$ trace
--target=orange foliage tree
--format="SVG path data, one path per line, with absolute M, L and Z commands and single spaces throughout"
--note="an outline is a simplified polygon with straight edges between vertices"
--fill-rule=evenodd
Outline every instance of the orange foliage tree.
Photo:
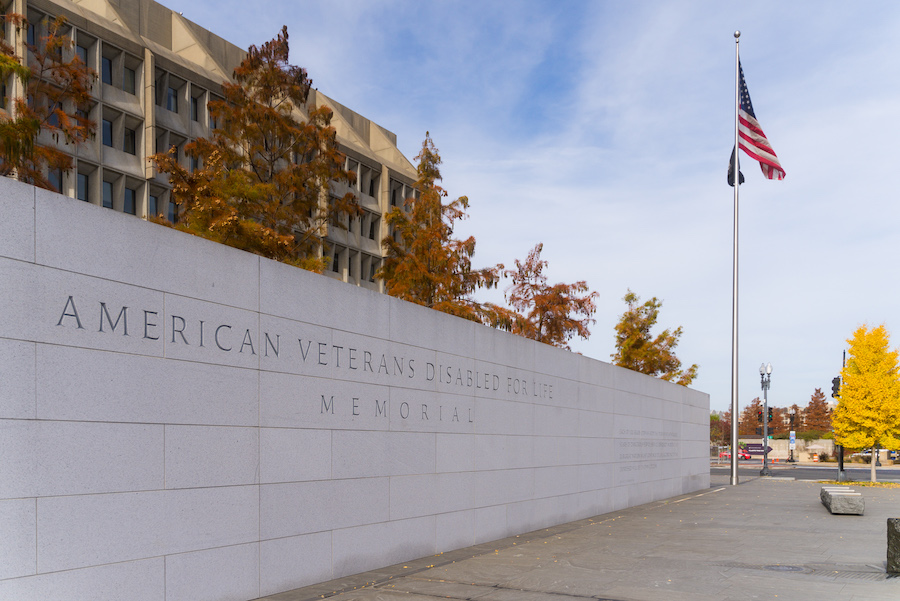
M 698 366 L 695 364 L 684 370 L 680 359 L 675 355 L 674 350 L 682 333 L 680 326 L 674 330 L 666 329 L 654 338 L 650 331 L 657 322 L 660 308 L 662 303 L 655 297 L 639 305 L 640 298 L 629 289 L 623 300 L 629 306 L 615 327 L 616 337 L 616 352 L 611 356 L 615 365 L 650 375 L 688 387 L 697 375 Z
M 480 322 L 488 321 L 489 310 L 470 296 L 477 288 L 495 286 L 503 265 L 473 270 L 472 263 L 476 242 L 473 236 L 463 240 L 453 238 L 454 222 L 465 219 L 469 201 L 465 195 L 446 203 L 443 199 L 449 195 L 439 184 L 441 158 L 428 132 L 420 152 L 416 157 L 418 178 L 415 186 L 421 195 L 405 199 L 403 208 L 395 207 L 385 216 L 391 232 L 382 242 L 388 254 L 376 276 L 384 281 L 386 292 L 393 296 L 463 318 Z
M 326 107 L 314 107 L 308 103 L 311 82 L 304 69 L 289 64 L 288 28 L 284 27 L 277 37 L 259 47 L 251 46 L 245 59 L 234 71 L 234 82 L 223 84 L 224 101 L 209 102 L 209 112 L 215 127 L 210 138 L 200 138 L 185 147 L 185 153 L 199 160 L 199 168 L 192 170 L 181 165 L 173 151 L 152 156 L 159 170 L 169 175 L 172 186 L 172 200 L 179 206 L 176 228 L 263 256 L 321 272 L 328 262 L 320 253 L 324 231 L 329 225 L 341 227 L 342 216 L 359 214 L 360 209 L 352 192 L 341 198 L 327 198 L 330 182 L 350 182 L 353 176 L 344 169 L 345 157 L 338 149 L 335 130 L 330 124 L 333 113 Z
M 595 299 L 598 293 L 589 291 L 586 281 L 579 281 L 573 284 L 558 283 L 550 286 L 543 272 L 548 263 L 540 258 L 543 245 L 539 243 L 529 253 L 525 262 L 515 261 L 516 269 L 503 271 L 504 276 L 512 278 L 512 284 L 506 289 L 506 299 L 512 311 L 492 304 L 493 315 L 490 324 L 519 335 L 568 350 L 567 341 L 576 335 L 586 340 L 590 335 L 589 327 L 594 321 L 591 317 L 596 310 Z
M 816 388 L 807 406 L 803 411 L 804 416 L 805 430 L 809 431 L 826 432 L 831 432 L 832 428 L 831 421 L 831 411 L 828 406 L 826 398 L 824 394 L 820 388 Z
M 28 60 L 25 64 L 17 53 L 15 46 L 5 39 L 0 40 L 0 78 L 5 82 L 15 81 L 15 87 L 24 86 L 24 97 L 16 97 L 12 103 L 4 98 L 5 114 L 0 113 L 0 175 L 13 176 L 22 181 L 59 192 L 60 179 L 52 182 L 47 173 L 60 173 L 72 169 L 72 156 L 62 149 L 66 146 L 77 146 L 95 134 L 96 125 L 87 116 L 91 94 L 91 87 L 97 75 L 72 52 L 73 43 L 65 34 L 67 23 L 65 18 L 60 17 L 46 24 L 47 34 L 33 44 L 24 43 Z M 22 15 L 13 13 L 0 16 L 4 28 L 11 24 L 18 38 L 29 24 Z
M 739 436 L 753 436 L 757 435 L 757 428 L 762 428 L 762 424 L 759 420 L 759 416 L 763 409 L 762 401 L 757 396 L 751 402 L 741 413 L 739 424 Z

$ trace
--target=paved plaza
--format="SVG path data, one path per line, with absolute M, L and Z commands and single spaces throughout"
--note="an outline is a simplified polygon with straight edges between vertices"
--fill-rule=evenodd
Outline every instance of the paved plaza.
M 482 601 L 562 601 L 568 599 L 602 599 L 623 601 L 735 601 L 769 599 L 800 600 L 884 601 L 900 599 L 900 579 L 886 576 L 886 518 L 900 516 L 900 489 L 857 487 L 866 499 L 865 516 L 831 515 L 818 500 L 821 483 L 778 478 L 744 478 L 738 487 L 729 486 L 727 477 L 713 476 L 711 489 L 402 564 L 264 598 L 268 601 L 303 601 L 326 598 L 336 600 L 427 601 L 437 599 L 468 599 Z

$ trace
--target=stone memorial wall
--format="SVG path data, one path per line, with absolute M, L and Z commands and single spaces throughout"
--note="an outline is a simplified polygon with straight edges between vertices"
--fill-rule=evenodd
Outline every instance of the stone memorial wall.
M 0 599 L 87 601 L 209 601 L 249 599 L 708 487 L 708 395 L 456 318 L 3 178 L 0 190 Z

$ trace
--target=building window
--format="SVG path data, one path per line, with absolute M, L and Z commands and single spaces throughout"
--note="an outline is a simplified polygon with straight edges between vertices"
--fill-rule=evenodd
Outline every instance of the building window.
M 35 27 L 34 23 L 27 23 L 27 36 L 26 43 L 34 47 L 36 38 Z
M 191 97 L 191 120 L 196 122 L 200 119 L 198 119 L 199 113 L 199 99 L 195 97 Z
M 112 85 L 112 60 L 106 57 L 102 57 L 101 62 L 101 68 L 102 82 L 108 84 Z
M 135 203 L 136 194 L 134 189 L 125 188 L 124 193 L 124 212 L 134 215 L 136 214 L 136 201 Z
M 103 183 L 103 207 L 113 209 L 113 183 L 105 181 Z
M 158 197 L 151 194 L 148 200 L 148 215 L 152 217 L 156 216 L 158 213 Z
M 136 154 L 136 133 L 134 129 L 125 128 L 124 131 L 123 149 L 126 153 L 134 155 Z
M 77 199 L 87 202 L 89 202 L 89 175 L 82 173 L 77 173 L 77 188 L 76 193 Z
M 76 45 L 76 55 L 81 61 L 84 65 L 88 65 L 88 51 L 86 47 L 80 45 Z
M 378 218 L 373 215 L 371 218 L 370 223 L 368 236 L 372 241 L 376 240 L 377 233 L 378 227 Z
M 103 145 L 111 147 L 113 146 L 112 137 L 112 122 L 103 118 L 102 123 L 102 141 Z
M 174 202 L 170 200 L 168 206 L 168 212 L 167 219 L 172 223 L 177 223 L 177 206 Z
M 48 180 L 54 190 L 58 192 L 62 192 L 62 170 L 57 168 L 58 169 L 51 169 L 48 174 Z
M 124 67 L 123 86 L 124 91 L 130 94 L 134 95 L 136 92 L 136 71 L 130 68 Z
M 167 101 L 166 106 L 167 110 L 177 113 L 178 111 L 178 102 L 177 91 L 175 88 L 169 87 L 167 90 Z
M 189 155 L 190 167 L 190 172 L 193 173 L 199 169 L 200 163 L 199 158 L 195 155 Z

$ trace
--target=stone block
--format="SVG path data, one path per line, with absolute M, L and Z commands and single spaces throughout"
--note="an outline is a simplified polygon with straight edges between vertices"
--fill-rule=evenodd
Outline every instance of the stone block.
M 158 557 L 147 560 L 124 562 L 13 579 L 0 580 L 0 599 L 8 600 L 73 601 L 158 601 L 165 598 L 165 571 L 163 557 Z
M 0 258 L 0 314 L 4 315 L 0 323 L 0 337 L 138 354 L 163 356 L 162 325 L 156 328 L 145 324 L 154 323 L 155 316 L 163 316 L 163 294 L 152 290 L 13 260 Z
M 366 334 L 376 338 L 389 339 L 391 308 L 398 302 L 386 295 L 346 284 L 323 275 L 310 272 L 263 258 L 260 262 L 259 295 L 261 302 L 260 311 L 266 314 L 359 334 Z
M 265 596 L 333 579 L 332 564 L 332 532 L 321 532 L 313 534 L 287 537 L 260 542 L 260 595 Z
M 466 510 L 435 515 L 436 525 L 436 553 L 440 553 L 474 545 L 475 515 L 475 510 Z
M 150 490 L 162 488 L 164 480 L 163 443 L 163 425 L 16 420 L 0 420 L 0 454 L 4 459 L 0 464 L 0 498 L 33 497 Z
M 507 519 L 508 505 L 496 505 L 482 508 L 477 508 L 474 510 L 475 516 L 475 527 L 474 544 L 480 544 L 486 542 L 504 538 L 511 533 L 508 526 Z
M 189 297 L 252 310 L 258 310 L 259 257 L 194 236 L 83 202 L 77 202 L 44 190 L 36 190 L 36 259 L 38 263 L 76 273 L 91 275 L 101 279 L 132 284 L 160 291 L 172 291 Z M 123 260 L 123 254 L 144 258 L 136 270 L 134 261 Z M 103 231 L 103 237 L 95 234 Z
M 3 234 L 0 238 L 0 256 L 26 261 L 33 262 L 35 254 L 35 188 L 27 184 L 7 179 L 0 194 L 0 212 L 3 216 L 4 227 Z
M 900 574 L 900 518 L 887 518 L 887 562 L 886 569 L 887 573 L 896 575 Z
M 475 475 L 471 473 L 461 472 L 459 473 L 431 474 L 391 477 L 390 482 L 390 519 L 395 520 L 471 509 L 473 503 Z
M 389 520 L 389 478 L 360 478 L 349 480 L 331 480 L 294 483 L 261 485 L 259 489 L 260 506 L 259 515 L 261 539 L 265 540 L 338 529 L 385 521 Z
M 257 428 L 214 426 L 191 426 L 169 425 L 165 427 L 165 489 L 228 486 L 254 484 L 259 483 L 259 432 Z
M 119 354 L 50 345 L 39 345 L 37 352 L 37 395 L 39 399 L 38 414 L 39 419 L 219 425 L 258 425 L 259 413 L 257 402 L 259 387 L 257 372 L 220 366 L 127 354 Z
M 333 569 L 335 578 L 370 570 L 379 567 L 434 554 L 435 550 L 435 515 L 419 518 L 370 524 L 333 531 Z
M 256 486 L 212 488 L 39 498 L 37 511 L 38 572 L 46 572 L 119 562 L 257 541 L 259 536 L 259 494 Z
M 405 475 L 414 474 L 433 474 L 435 470 L 435 435 L 431 433 L 385 431 L 381 432 L 351 431 L 334 431 L 332 442 L 332 477 L 336 479 Z
M 258 543 L 251 543 L 171 555 L 165 557 L 165 601 L 243 601 L 260 597 L 260 552 Z
M 334 433 L 330 430 L 319 430 L 288 428 L 261 428 L 259 434 L 260 482 L 266 484 L 330 479 L 332 475 L 332 438 Z
M 23 419 L 34 419 L 36 415 L 35 374 L 35 343 L 4 339 L 0 339 L 0 418 Z
M 823 503 L 832 514 L 845 514 L 864 515 L 865 503 L 861 493 L 849 491 L 838 491 L 822 489 L 820 493 L 820 497 Z
M 436 433 L 436 462 L 435 469 L 437 473 L 449 472 L 474 471 L 476 463 L 476 446 L 478 437 L 470 434 L 452 434 Z
M 3 534 L 0 540 L 0 591 L 2 591 L 2 580 L 9 578 L 15 578 L 36 574 L 36 499 L 13 499 L 0 501 L 0 530 Z

